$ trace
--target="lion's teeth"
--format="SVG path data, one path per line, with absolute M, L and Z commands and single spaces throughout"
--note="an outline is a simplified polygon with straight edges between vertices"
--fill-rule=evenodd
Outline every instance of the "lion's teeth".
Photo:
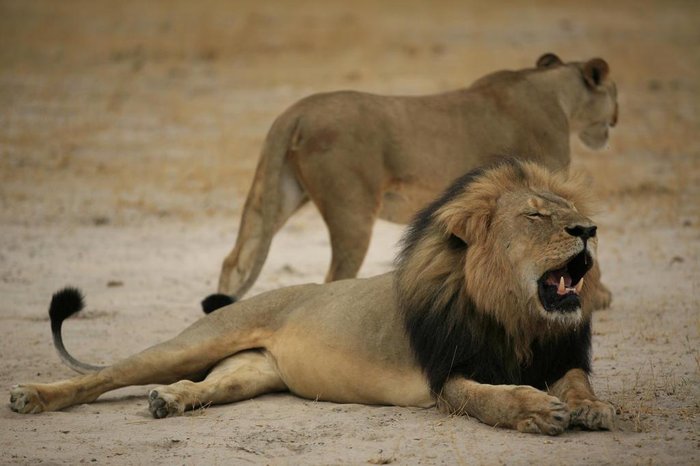
M 581 292 L 583 284 L 583 276 L 576 285 L 575 287 L 575 291 L 578 295 Z
M 557 290 L 557 294 L 562 295 L 566 293 L 566 289 L 564 277 L 562 276 L 560 279 L 559 285 Z

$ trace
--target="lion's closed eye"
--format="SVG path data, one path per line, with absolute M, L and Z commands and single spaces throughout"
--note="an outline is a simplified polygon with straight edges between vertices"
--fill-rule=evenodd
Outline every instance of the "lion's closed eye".
M 533 220 L 541 220 L 541 219 L 549 217 L 549 215 L 545 213 L 539 212 L 527 212 L 524 214 L 528 219 Z

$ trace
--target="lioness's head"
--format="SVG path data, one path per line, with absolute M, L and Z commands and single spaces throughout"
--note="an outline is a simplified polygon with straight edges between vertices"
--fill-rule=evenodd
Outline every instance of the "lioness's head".
M 600 58 L 594 58 L 585 62 L 571 62 L 565 63 L 558 57 L 550 52 L 541 56 L 536 62 L 537 70 L 563 72 L 581 77 L 575 81 L 578 85 L 570 90 L 570 106 L 572 130 L 577 132 L 581 141 L 587 146 L 593 149 L 598 149 L 604 146 L 608 139 L 610 127 L 614 127 L 617 122 L 618 115 L 617 92 L 616 85 L 610 78 L 610 69 L 606 61 Z
M 558 327 L 574 327 L 589 316 L 581 309 L 589 291 L 585 277 L 596 259 L 596 226 L 586 215 L 586 193 L 581 179 L 561 173 L 552 173 L 535 163 L 510 160 L 489 168 L 473 172 L 457 181 L 443 196 L 419 214 L 404 239 L 404 248 L 398 262 L 397 274 L 400 292 L 407 301 L 430 303 L 430 307 L 453 304 L 459 301 L 489 315 L 514 332 L 524 325 L 544 328 L 556 323 Z

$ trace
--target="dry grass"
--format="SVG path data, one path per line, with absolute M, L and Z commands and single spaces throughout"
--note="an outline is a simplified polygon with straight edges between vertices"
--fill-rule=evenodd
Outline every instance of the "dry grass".
M 656 368 L 650 360 L 646 365 L 637 370 L 633 378 L 623 377 L 615 383 L 619 386 L 612 390 L 613 395 L 610 400 L 617 407 L 622 429 L 629 428 L 636 432 L 650 432 L 654 430 L 654 420 L 660 416 L 666 418 L 673 417 L 684 421 L 691 426 L 695 425 L 694 421 L 700 416 L 700 405 L 695 397 L 694 382 L 690 378 L 678 376 L 673 370 Z

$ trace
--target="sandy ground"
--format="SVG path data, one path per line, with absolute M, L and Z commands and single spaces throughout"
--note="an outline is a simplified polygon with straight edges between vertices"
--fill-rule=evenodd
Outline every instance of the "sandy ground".
M 460 87 L 494 69 L 530 66 L 541 53 L 552 50 L 568 60 L 602 56 L 608 60 L 620 92 L 620 122 L 607 149 L 595 153 L 574 142 L 574 166 L 591 174 L 600 203 L 600 256 L 605 280 L 615 294 L 612 308 L 594 315 L 595 390 L 618 406 L 621 428 L 615 432 L 570 431 L 556 438 L 519 434 L 429 410 L 334 404 L 304 400 L 285 394 L 199 410 L 182 417 L 155 421 L 148 415 L 144 386 L 109 393 L 93 404 L 32 416 L 13 414 L 5 402 L 0 408 L 0 463 L 239 464 L 356 464 L 367 463 L 434 464 L 700 464 L 700 337 L 700 4 L 693 2 L 378 2 L 361 0 L 350 2 L 103 2 L 1 1 L 0 15 L 0 385 L 6 389 L 16 382 L 51 381 L 72 375 L 53 353 L 46 310 L 51 292 L 69 283 L 79 286 L 87 293 L 88 310 L 65 325 L 66 345 L 82 359 L 105 364 L 171 336 L 200 316 L 198 300 L 214 290 L 220 262 L 234 242 L 240 211 L 264 134 L 277 113 L 308 93 L 344 88 L 399 94 L 430 93 Z M 326 230 L 313 207 L 294 217 L 277 238 L 254 293 L 296 283 L 322 280 L 330 256 Z M 361 276 L 388 271 L 401 227 L 379 222 Z

